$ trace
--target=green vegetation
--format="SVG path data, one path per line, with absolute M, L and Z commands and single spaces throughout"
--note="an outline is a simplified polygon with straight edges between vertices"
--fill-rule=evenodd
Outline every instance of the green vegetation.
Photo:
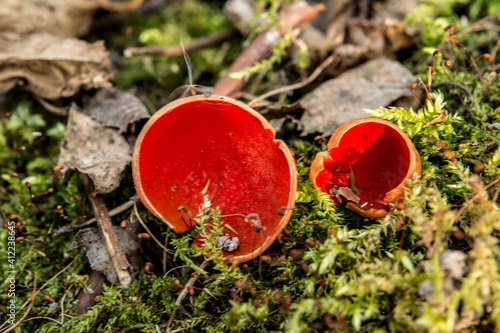
M 379 220 L 364 219 L 340 206 L 334 206 L 329 196 L 313 188 L 308 176 L 310 159 L 326 147 L 310 138 L 295 140 L 295 133 L 285 133 L 283 138 L 294 151 L 298 166 L 297 206 L 287 227 L 277 242 L 257 259 L 240 265 L 227 265 L 221 261 L 221 251 L 214 246 L 221 224 L 218 208 L 206 206 L 196 218 L 197 228 L 181 236 L 168 229 L 141 206 L 140 215 L 160 240 L 168 239 L 169 272 L 165 275 L 158 263 L 153 270 L 144 269 L 130 287 L 108 284 L 96 305 L 83 315 L 77 315 L 75 305 L 77 293 L 87 287 L 84 277 L 90 270 L 87 259 L 76 251 L 68 252 L 73 235 L 54 238 L 52 232 L 64 224 L 83 221 L 88 212 L 87 194 L 77 172 L 67 172 L 64 177 L 54 171 L 66 126 L 26 100 L 18 101 L 10 94 L 6 97 L 5 112 L 0 110 L 0 203 L 2 224 L 14 213 L 23 223 L 16 235 L 25 239 L 16 243 L 16 267 L 19 289 L 15 297 L 18 319 L 29 309 L 31 318 L 17 329 L 22 332 L 163 332 L 175 309 L 171 332 L 312 332 L 321 331 L 354 332 L 491 332 L 500 329 L 500 83 L 488 59 L 479 55 L 493 50 L 494 43 L 486 50 L 476 48 L 478 35 L 468 34 L 461 41 L 466 50 L 450 39 L 440 50 L 444 55 L 436 56 L 435 75 L 424 69 L 420 75 L 424 83 L 431 74 L 432 82 L 428 95 L 421 85 L 413 91 L 424 101 L 422 109 L 384 108 L 367 111 L 370 115 L 396 123 L 413 141 L 422 159 L 422 178 L 409 184 L 404 204 L 396 206 L 387 217 Z M 134 36 L 147 45 L 178 44 L 178 35 L 186 43 L 193 38 L 218 31 L 228 26 L 220 11 L 205 3 L 187 0 L 184 6 L 162 11 L 158 17 L 135 19 L 130 23 L 139 25 Z M 155 82 L 145 92 L 154 107 L 160 106 L 175 87 L 187 83 L 183 58 L 130 58 L 116 72 L 116 85 L 123 89 L 139 89 L 144 82 Z M 458 1 L 439 1 L 442 18 L 427 21 L 429 1 L 407 20 L 426 19 L 420 49 L 429 56 L 423 68 L 433 65 L 431 55 L 444 38 L 443 26 L 458 22 L 452 6 Z M 221 59 L 219 50 L 211 48 L 191 53 L 195 83 L 206 76 L 213 82 L 230 64 L 232 56 Z M 130 170 L 126 169 L 120 190 L 106 197 L 108 208 L 120 205 L 133 194 Z M 4 261 L 8 232 L 0 227 L 0 290 L 7 290 L 8 262 Z M 477 1 L 468 8 L 471 20 L 496 10 L 499 2 Z M 159 263 L 164 252 L 153 242 L 143 241 L 140 246 L 153 262 Z M 207 232 L 209 258 L 205 259 L 200 248 L 190 246 L 198 232 Z M 200 275 L 179 306 L 174 302 L 195 273 Z M 46 284 L 30 311 L 28 300 L 36 283 L 37 289 Z M 7 306 L 0 297 L 0 325 L 6 320 Z M 114 218 L 115 222 L 130 218 L 129 210 Z M 239 49 L 236 42 L 227 42 L 226 49 Z M 452 60 L 449 66 L 439 64 L 442 59 Z M 205 260 L 210 260 L 206 269 L 199 268 Z M 271 5 L 268 16 L 277 10 Z M 125 45 L 118 39 L 116 47 Z M 207 230 L 208 219 L 213 225 Z

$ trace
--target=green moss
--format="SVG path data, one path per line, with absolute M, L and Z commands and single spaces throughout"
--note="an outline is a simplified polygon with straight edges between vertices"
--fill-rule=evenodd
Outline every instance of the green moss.
M 88 209 L 87 194 L 77 172 L 68 172 L 63 179 L 53 173 L 65 127 L 27 102 L 6 103 L 12 116 L 1 115 L 0 138 L 1 207 L 4 218 L 16 213 L 24 223 L 17 235 L 28 239 L 16 244 L 18 284 L 29 287 L 16 294 L 17 309 L 28 300 L 36 276 L 38 288 L 47 283 L 29 315 L 33 319 L 22 323 L 19 332 L 148 332 L 163 331 L 175 308 L 177 312 L 171 326 L 172 331 L 203 332 L 314 332 L 318 331 L 357 332 L 450 332 L 462 330 L 489 332 L 500 329 L 500 218 L 498 191 L 500 172 L 500 132 L 493 124 L 500 123 L 500 84 L 484 58 L 476 62 L 481 72 L 476 71 L 465 51 L 461 57 L 456 48 L 445 48 L 443 58 L 456 60 L 448 67 L 437 66 L 432 82 L 456 82 L 465 85 L 473 97 L 468 97 L 464 90 L 448 86 L 433 87 L 424 109 L 380 108 L 369 113 L 397 124 L 413 141 L 422 159 L 423 178 L 409 182 L 404 204 L 395 209 L 385 218 L 377 220 L 364 219 L 342 206 L 335 206 L 328 195 L 314 188 L 308 178 L 308 167 L 317 152 L 325 150 L 325 143 L 291 139 L 283 132 L 298 161 L 298 187 L 296 205 L 289 224 L 275 244 L 255 260 L 237 265 L 226 265 L 221 260 L 221 251 L 214 245 L 222 224 L 217 207 L 204 206 L 194 230 L 182 235 L 169 230 L 142 207 L 138 207 L 141 217 L 161 240 L 168 238 L 168 275 L 160 268 L 163 252 L 152 242 L 142 244 L 146 259 L 157 265 L 148 274 L 143 270 L 129 288 L 115 284 L 106 287 L 97 304 L 84 315 L 77 315 L 75 304 L 78 291 L 86 287 L 80 276 L 90 271 L 87 260 L 76 252 L 67 252 L 73 236 L 52 237 L 53 230 L 82 217 Z M 227 26 L 219 10 L 203 2 L 191 1 L 163 9 L 158 16 L 135 19 L 138 25 L 132 36 L 149 45 L 175 44 L 221 30 Z M 117 83 L 121 88 L 144 89 L 155 107 L 166 101 L 165 93 L 188 81 L 184 61 L 181 57 L 174 59 L 131 58 L 118 70 Z M 192 53 L 196 80 L 214 81 L 236 55 L 230 53 L 240 47 L 231 43 L 226 56 L 215 48 Z M 125 202 L 134 192 L 128 169 L 120 190 L 106 197 L 108 208 Z M 458 250 L 466 259 L 464 264 L 451 262 L 464 270 L 453 275 L 443 258 L 452 250 Z M 422 46 L 436 46 L 443 34 L 430 24 Z M 443 20 L 452 24 L 457 18 L 451 8 L 455 1 L 434 3 L 442 8 Z M 195 272 L 201 275 L 178 307 L 175 302 Z M 256 6 L 264 6 L 270 18 L 277 13 L 276 2 L 259 1 Z M 191 247 L 192 241 L 200 231 L 207 235 L 206 247 Z M 0 257 L 5 257 L 7 230 L 0 227 Z M 5 260 L 0 265 L 1 290 L 5 290 L 8 267 Z M 471 7 L 471 11 L 488 11 L 496 5 L 479 1 Z M 5 321 L 6 297 L 0 298 L 0 320 Z M 201 271 L 203 253 L 209 253 L 210 265 Z M 468 49 L 479 44 L 472 35 L 465 39 Z M 126 211 L 115 220 L 130 218 L 131 211 Z M 57 302 L 51 305 L 42 295 L 53 297 Z M 440 122 L 430 124 L 446 111 Z M 57 277 L 52 277 L 69 265 L 68 269 Z M 124 41 L 115 40 L 117 48 Z M 31 184 L 31 195 L 25 181 Z M 18 312 L 18 320 L 26 309 Z M 41 317 L 50 317 L 59 323 Z

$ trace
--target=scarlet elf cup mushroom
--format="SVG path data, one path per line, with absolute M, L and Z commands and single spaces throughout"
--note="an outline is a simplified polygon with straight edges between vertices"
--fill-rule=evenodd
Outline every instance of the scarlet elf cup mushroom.
M 238 239 L 238 244 L 232 243 L 223 250 L 223 259 L 245 261 L 255 258 L 268 248 L 286 225 L 290 218 L 296 195 L 296 171 L 293 156 L 283 141 L 275 139 L 274 130 L 265 118 L 243 103 L 227 97 L 198 95 L 177 100 L 165 106 L 155 113 L 143 128 L 137 140 L 133 155 L 133 176 L 137 192 L 142 202 L 152 213 L 175 231 L 181 233 L 193 228 L 194 220 L 180 218 L 179 209 L 185 209 L 195 217 L 207 198 L 213 207 L 220 209 L 224 228 L 220 241 Z
M 365 217 L 378 218 L 386 216 L 390 205 L 400 202 L 404 199 L 404 190 L 408 180 L 421 175 L 421 163 L 419 155 L 410 139 L 396 125 L 384 120 L 373 118 L 363 118 L 350 121 L 339 127 L 333 134 L 328 143 L 328 151 L 317 154 L 311 166 L 310 179 L 314 186 L 331 195 L 335 204 L 346 203 L 346 207 Z

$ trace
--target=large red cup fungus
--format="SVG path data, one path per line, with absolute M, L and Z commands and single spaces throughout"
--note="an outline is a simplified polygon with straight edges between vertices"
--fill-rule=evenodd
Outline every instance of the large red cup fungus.
M 311 166 L 310 179 L 314 186 L 331 195 L 335 205 L 347 202 L 346 207 L 367 218 L 378 218 L 386 216 L 390 205 L 402 201 L 404 197 L 404 190 L 407 180 L 420 175 L 421 171 L 421 163 L 419 155 L 410 139 L 395 125 L 387 121 L 374 118 L 363 118 L 350 121 L 338 128 L 331 137 L 328 144 L 328 151 L 317 154 Z
M 141 131 L 133 153 L 133 175 L 137 192 L 144 205 L 156 216 L 176 232 L 184 232 L 191 228 L 195 221 L 187 217 L 183 219 L 178 211 L 189 211 L 194 218 L 207 197 L 212 206 L 221 210 L 224 232 L 216 242 L 221 246 L 225 244 L 222 258 L 243 261 L 254 259 L 270 246 L 289 221 L 296 194 L 296 171 L 293 156 L 283 141 L 275 139 L 274 130 L 262 116 L 244 104 L 228 97 L 199 95 L 177 100 L 165 106 L 154 114 Z M 235 236 L 240 244 L 231 243 Z M 196 244 L 203 243 L 197 238 Z

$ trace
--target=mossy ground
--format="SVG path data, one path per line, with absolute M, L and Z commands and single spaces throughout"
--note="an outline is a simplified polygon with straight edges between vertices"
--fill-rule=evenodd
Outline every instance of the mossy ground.
M 162 250 L 152 242 L 142 242 L 146 260 L 154 263 L 153 271 L 143 270 L 131 286 L 109 285 L 97 304 L 85 315 L 76 315 L 75 302 L 77 293 L 86 287 L 85 275 L 90 271 L 86 258 L 76 251 L 68 252 L 73 235 L 52 238 L 53 229 L 74 221 L 81 222 L 90 210 L 85 189 L 76 172 L 68 172 L 63 179 L 52 169 L 57 165 L 58 150 L 65 131 L 64 119 L 55 118 L 30 101 L 29 97 L 12 91 L 5 97 L 0 114 L 0 160 L 2 225 L 14 213 L 22 223 L 15 235 L 25 239 L 16 243 L 17 292 L 15 297 L 18 321 L 28 309 L 29 315 L 17 330 L 23 332 L 163 332 L 174 308 L 178 310 L 171 331 L 292 332 L 335 331 L 340 332 L 491 332 L 500 329 L 500 211 L 499 206 L 500 168 L 500 85 L 493 67 L 496 62 L 483 55 L 493 52 L 496 40 L 488 33 L 468 34 L 457 42 L 444 42 L 443 24 L 458 21 L 451 2 L 440 4 L 442 17 L 424 26 L 422 42 L 413 60 L 405 62 L 426 82 L 432 54 L 439 44 L 442 55 L 436 60 L 453 59 L 451 67 L 436 65 L 433 82 L 456 82 L 466 86 L 472 97 L 463 103 L 467 93 L 456 86 L 433 88 L 424 108 L 417 111 L 400 108 L 370 110 L 369 114 L 395 122 L 413 141 L 422 158 L 423 166 L 422 180 L 410 183 L 405 201 L 382 220 L 366 220 L 341 207 L 334 207 L 328 196 L 311 187 L 308 177 L 308 166 L 316 153 L 325 149 L 324 144 L 309 138 L 297 140 L 293 127 L 282 133 L 298 160 L 299 183 L 296 208 L 286 230 L 275 245 L 256 260 L 244 264 L 229 266 L 220 262 L 220 253 L 214 250 L 210 262 L 180 306 L 174 304 L 182 289 L 204 259 L 199 250 L 189 246 L 196 232 L 180 236 L 169 230 L 142 207 L 140 214 L 162 240 L 168 238 L 170 250 L 167 275 L 162 268 Z M 110 48 L 118 51 L 137 38 L 145 43 L 178 44 L 178 34 L 187 42 L 192 38 L 214 32 L 228 25 L 217 7 L 191 1 L 151 17 L 133 19 L 129 24 L 131 35 L 104 33 Z M 116 69 L 116 86 L 136 92 L 152 111 L 161 106 L 176 87 L 188 83 L 184 61 L 180 58 L 129 58 Z M 217 47 L 191 53 L 195 82 L 211 85 L 241 50 L 238 41 L 230 41 L 222 47 L 225 57 Z M 120 190 L 106 197 L 107 207 L 116 207 L 134 194 L 130 172 L 127 168 Z M 8 264 L 6 254 L 8 230 L 0 227 L 0 290 L 7 290 Z M 499 6 L 497 2 L 477 1 L 459 8 L 473 21 Z M 7 300 L 3 291 L 0 303 L 0 325 L 6 320 Z M 427 4 L 408 18 L 410 24 L 420 16 L 427 17 Z M 466 261 L 446 261 L 452 250 L 461 252 Z M 40 291 L 31 310 L 28 300 L 35 286 Z M 115 222 L 131 218 L 131 210 L 114 217 Z M 441 122 L 425 127 L 445 111 L 447 115 Z M 217 222 L 217 211 L 206 211 Z M 173 35 L 163 32 L 166 28 L 178 31 Z

